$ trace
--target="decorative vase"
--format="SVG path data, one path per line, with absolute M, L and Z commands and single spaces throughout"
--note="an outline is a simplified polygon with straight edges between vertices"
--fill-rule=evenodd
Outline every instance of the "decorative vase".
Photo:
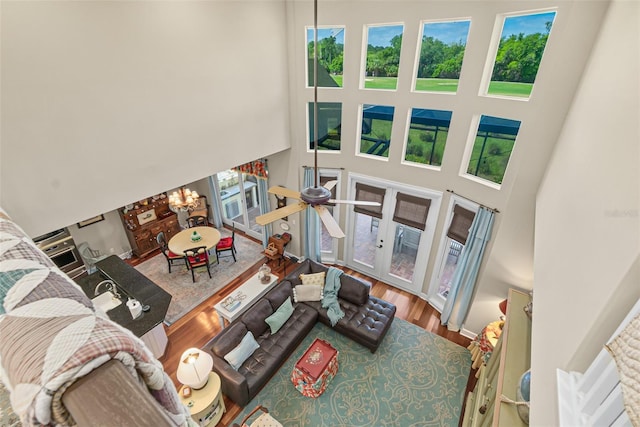
M 529 411 L 530 409 L 528 404 L 530 400 L 530 381 L 531 373 L 529 369 L 519 378 L 518 385 L 516 395 L 516 400 L 519 402 L 526 402 L 527 404 L 518 405 L 517 410 L 518 414 L 524 423 L 529 424 Z
M 201 236 L 198 232 L 194 230 L 191 237 L 191 241 L 194 242 L 200 241 L 202 237 Z
M 264 285 L 270 282 L 271 278 L 270 276 L 271 270 L 266 264 L 264 264 L 259 268 L 258 273 L 258 277 Z

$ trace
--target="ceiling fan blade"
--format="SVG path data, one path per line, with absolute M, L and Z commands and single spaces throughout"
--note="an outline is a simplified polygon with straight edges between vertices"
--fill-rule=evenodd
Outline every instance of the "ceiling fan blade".
M 281 219 L 291 214 L 296 213 L 305 209 L 308 205 L 304 202 L 299 202 L 299 203 L 288 205 L 286 206 L 256 217 L 255 219 L 258 224 L 262 225 L 266 225 L 279 219 Z
M 347 200 L 337 200 L 331 199 L 327 202 L 337 204 L 335 203 L 346 204 L 360 205 L 373 206 L 380 206 L 382 205 L 378 202 L 367 201 Z
M 332 181 L 327 181 L 324 185 L 325 188 L 330 191 L 335 187 L 338 181 L 336 180 L 330 180 Z
M 288 189 L 284 187 L 276 186 L 274 186 L 269 188 L 268 192 L 272 194 L 275 194 L 281 197 L 285 197 L 292 198 L 300 200 L 301 194 L 300 196 L 300 192 Z
M 331 236 L 335 238 L 341 238 L 345 237 L 345 235 L 331 213 L 327 209 L 327 208 L 321 205 L 317 205 L 313 207 L 319 215 L 325 227 Z

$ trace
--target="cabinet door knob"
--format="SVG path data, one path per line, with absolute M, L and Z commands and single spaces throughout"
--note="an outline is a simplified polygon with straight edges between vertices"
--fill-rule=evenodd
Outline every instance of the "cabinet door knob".
M 485 414 L 487 410 L 487 405 L 486 403 L 484 404 L 478 409 L 480 414 Z

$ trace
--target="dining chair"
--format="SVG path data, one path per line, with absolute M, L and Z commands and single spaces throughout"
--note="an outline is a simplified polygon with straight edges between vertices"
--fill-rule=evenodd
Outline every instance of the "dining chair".
M 101 254 L 99 250 L 92 249 L 87 242 L 83 242 L 78 245 L 78 250 L 81 256 L 87 265 L 87 270 L 89 274 L 98 271 L 94 264 L 99 261 L 108 257 L 109 255 L 105 254 Z
M 188 217 L 186 221 L 187 223 L 187 227 L 190 228 L 198 226 L 209 226 L 208 221 L 206 217 L 198 215 Z
M 199 246 L 184 251 L 184 258 L 187 264 L 190 269 L 192 274 L 192 279 L 195 283 L 195 276 L 194 269 L 201 267 L 206 267 L 210 279 L 212 277 L 211 274 L 209 262 L 209 255 L 206 246 Z
M 188 269 L 188 264 L 187 264 L 183 255 L 176 254 L 170 251 L 168 247 L 168 244 L 165 237 L 164 232 L 159 232 L 156 237 L 157 242 L 160 247 L 162 253 L 165 257 L 168 263 L 168 269 L 171 274 L 171 268 L 174 263 L 180 263 L 184 262 Z
M 220 256 L 220 253 L 230 251 L 235 263 L 236 259 L 235 253 L 236 255 L 235 240 L 235 222 L 233 225 L 231 237 L 227 237 L 221 238 L 219 242 L 216 246 L 216 255 L 219 260 Z M 229 256 L 228 254 L 224 256 Z

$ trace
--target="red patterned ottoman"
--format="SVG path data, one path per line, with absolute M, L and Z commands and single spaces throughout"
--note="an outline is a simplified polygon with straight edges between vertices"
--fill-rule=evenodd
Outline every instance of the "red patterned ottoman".
M 338 351 L 327 342 L 316 338 L 296 364 L 291 375 L 291 380 L 295 387 L 303 396 L 316 398 L 321 395 L 325 390 L 328 384 L 338 372 Z

